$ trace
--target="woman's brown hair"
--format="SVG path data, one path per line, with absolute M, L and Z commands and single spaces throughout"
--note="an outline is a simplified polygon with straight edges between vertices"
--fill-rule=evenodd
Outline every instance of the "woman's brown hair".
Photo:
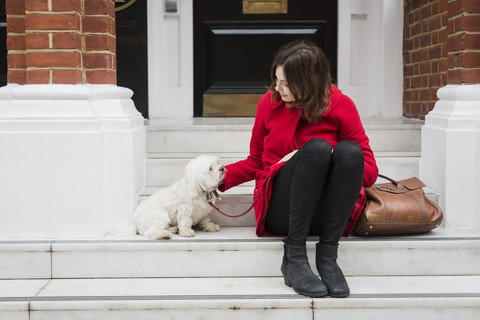
M 271 77 L 272 83 L 269 89 L 272 90 L 272 98 L 279 102 L 281 98 L 280 95 L 275 89 L 276 83 L 276 70 L 278 66 L 282 66 L 283 70 L 289 89 L 295 100 L 292 104 L 286 104 L 290 107 L 296 107 L 303 110 L 302 116 L 311 123 L 317 122 L 325 112 L 330 104 L 331 84 L 330 65 L 323 51 L 317 46 L 304 40 L 292 42 L 284 46 L 275 54 L 271 70 Z

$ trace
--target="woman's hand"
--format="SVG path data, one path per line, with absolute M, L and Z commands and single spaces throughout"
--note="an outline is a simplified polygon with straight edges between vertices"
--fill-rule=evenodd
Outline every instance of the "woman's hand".
M 279 162 L 286 162 L 299 150 L 295 150 L 291 152 L 283 157 Z

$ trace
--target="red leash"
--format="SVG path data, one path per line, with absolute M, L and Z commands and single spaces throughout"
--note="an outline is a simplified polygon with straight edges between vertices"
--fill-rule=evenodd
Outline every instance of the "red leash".
M 213 199 L 212 192 L 217 198 L 221 199 L 216 191 L 211 192 L 207 193 L 207 198 L 209 205 L 219 213 L 227 217 L 233 218 L 237 218 L 245 215 L 253 208 L 255 204 L 258 200 L 260 196 L 260 192 L 250 207 L 244 212 L 238 215 L 230 215 L 223 212 L 212 202 L 212 197 Z

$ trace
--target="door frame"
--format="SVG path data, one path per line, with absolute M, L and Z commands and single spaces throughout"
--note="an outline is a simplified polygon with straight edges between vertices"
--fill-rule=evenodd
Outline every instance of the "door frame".
M 176 0 L 178 5 L 177 12 L 167 12 L 165 5 L 166 0 L 147 0 L 148 42 L 149 119 L 166 118 L 193 118 L 193 112 L 193 0 Z
M 402 45 L 403 39 L 403 1 L 393 0 L 338 0 L 338 47 L 337 78 L 339 88 L 354 101 L 362 117 L 401 117 L 403 113 L 402 105 L 403 95 Z M 193 98 L 193 0 L 176 0 L 178 7 L 177 13 L 165 10 L 165 0 L 147 0 L 148 38 L 149 119 L 194 118 Z

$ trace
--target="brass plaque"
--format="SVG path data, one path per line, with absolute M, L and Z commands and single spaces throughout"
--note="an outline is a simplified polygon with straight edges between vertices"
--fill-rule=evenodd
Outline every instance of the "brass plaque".
M 263 94 L 203 94 L 203 116 L 208 117 L 246 117 L 255 116 L 257 104 Z
M 288 0 L 243 0 L 243 14 L 288 14 Z

